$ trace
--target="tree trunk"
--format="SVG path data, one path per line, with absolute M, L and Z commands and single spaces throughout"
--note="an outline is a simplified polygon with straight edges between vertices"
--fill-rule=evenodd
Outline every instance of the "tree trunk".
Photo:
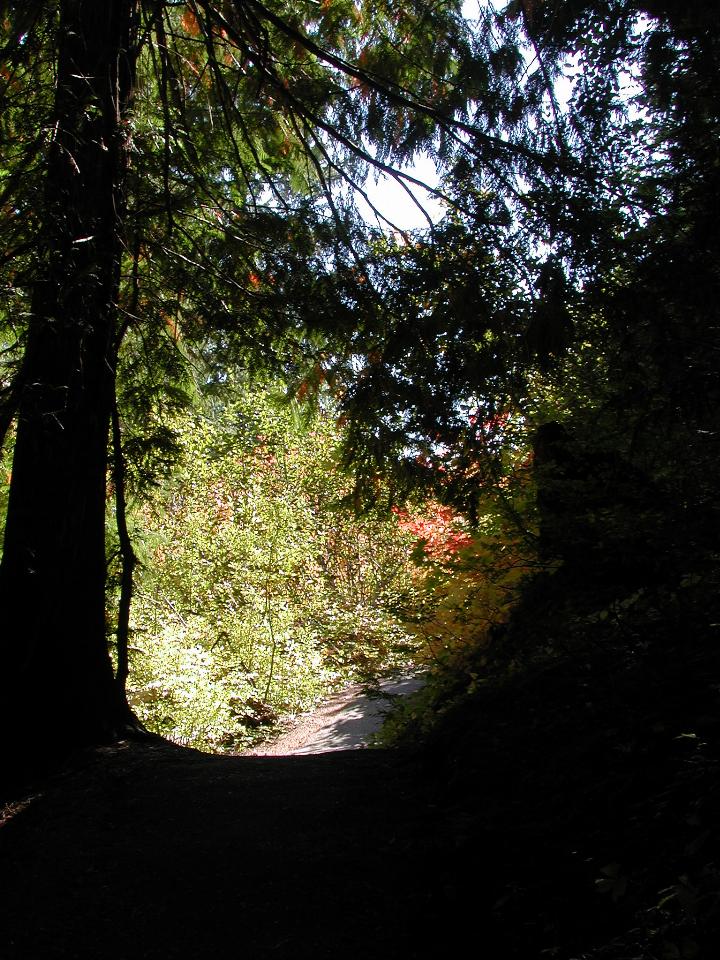
M 113 398 L 114 338 L 123 244 L 122 227 L 128 147 L 125 125 L 134 79 L 137 0 L 62 0 L 60 8 L 54 138 L 47 158 L 44 247 L 40 277 L 33 294 L 0 581 L 0 605 L 4 627 L 0 650 L 0 740 L 6 753 L 21 757 L 24 750 L 51 747 L 54 752 L 116 736 L 129 712 L 117 695 L 105 635 L 105 522 L 108 431 Z

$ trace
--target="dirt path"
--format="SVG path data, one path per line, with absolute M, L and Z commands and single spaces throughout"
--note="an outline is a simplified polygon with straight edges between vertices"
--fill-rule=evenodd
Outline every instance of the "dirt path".
M 204 755 L 163 743 L 125 744 L 88 754 L 77 768 L 59 777 L 0 829 L 0 956 L 5 960 L 194 960 L 238 955 L 253 960 L 330 960 L 421 960 L 446 953 L 459 922 L 454 915 L 453 868 L 447 857 L 447 832 L 406 761 L 386 752 L 362 750 L 311 756 L 230 758 Z
M 291 729 L 276 740 L 247 751 L 245 755 L 264 756 L 279 756 L 313 754 L 364 748 L 372 735 L 380 728 L 389 705 L 395 697 L 407 695 L 421 687 L 423 680 L 418 676 L 408 676 L 397 679 L 381 681 L 377 696 L 370 696 L 362 685 L 355 685 L 344 690 L 331 697 L 312 712 L 301 717 Z

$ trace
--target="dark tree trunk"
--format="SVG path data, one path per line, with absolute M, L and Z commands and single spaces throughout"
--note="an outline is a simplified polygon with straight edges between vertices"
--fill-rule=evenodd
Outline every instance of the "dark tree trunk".
M 43 268 L 33 296 L 0 581 L 0 605 L 4 634 L 0 651 L 0 737 L 7 754 L 53 744 L 58 750 L 115 736 L 128 716 L 127 707 L 117 693 L 105 638 L 105 517 L 108 431 L 113 400 L 113 376 L 128 146 L 125 125 L 134 80 L 136 0 L 62 0 L 60 11 L 54 139 L 47 158 Z

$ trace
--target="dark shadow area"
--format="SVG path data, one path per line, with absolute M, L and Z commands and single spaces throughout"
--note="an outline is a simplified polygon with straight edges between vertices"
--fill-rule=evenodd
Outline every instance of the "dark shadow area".
M 128 744 L 92 751 L 68 773 L 58 776 L 0 829 L 3 960 L 53 960 L 57 958 L 193 958 L 235 954 L 251 957 L 421 958 L 429 955 L 430 944 L 447 944 L 453 930 L 451 886 L 436 809 L 417 783 L 412 766 L 398 756 L 375 750 L 289 758 L 228 758 L 204 755 L 163 743 Z

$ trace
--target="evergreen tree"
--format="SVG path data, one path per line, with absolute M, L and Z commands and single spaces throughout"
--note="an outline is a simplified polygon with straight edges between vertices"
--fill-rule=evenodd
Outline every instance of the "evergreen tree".
M 463 46 L 463 24 L 454 2 L 430 11 L 410 4 L 395 13 L 375 6 L 193 2 L 186 4 L 116 0 L 103 6 L 65 0 L 59 4 L 2 4 L 3 92 L 7 107 L 3 222 L 9 303 L 4 315 L 10 358 L 21 357 L 9 372 L 4 395 L 3 428 L 17 422 L 0 587 L 4 611 L 2 728 L 18 752 L 60 722 L 66 743 L 112 736 L 132 722 L 106 652 L 104 608 L 107 447 L 119 354 L 128 335 L 151 362 L 155 389 L 164 378 L 152 349 L 171 356 L 164 330 L 179 347 L 181 319 L 185 342 L 202 340 L 210 322 L 215 349 L 245 354 L 245 362 L 296 362 L 307 336 L 301 309 L 308 300 L 329 314 L 328 256 L 344 238 L 347 262 L 354 256 L 329 181 L 339 179 L 351 187 L 362 182 L 367 161 L 385 169 L 431 143 L 438 129 L 455 130 L 453 112 L 466 94 L 453 83 L 455 51 Z M 319 247 L 308 228 L 294 236 L 293 217 L 302 225 L 293 190 L 324 195 L 324 207 L 309 203 L 314 219 L 335 224 Z M 304 263 L 305 291 L 301 305 L 294 304 L 293 265 Z M 155 328 L 141 314 L 152 303 Z M 284 267 L 282 274 L 271 271 L 274 259 Z

